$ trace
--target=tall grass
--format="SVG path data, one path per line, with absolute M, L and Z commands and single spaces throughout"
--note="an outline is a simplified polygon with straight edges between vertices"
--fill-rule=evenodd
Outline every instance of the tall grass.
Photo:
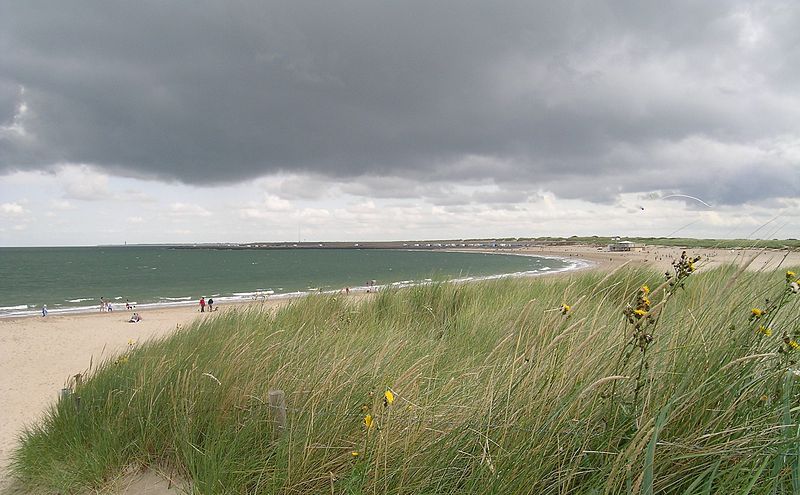
M 644 361 L 630 345 L 632 326 L 622 314 L 644 283 L 656 288 L 662 280 L 657 273 L 632 269 L 612 274 L 585 273 L 566 278 L 505 280 L 462 285 L 436 284 L 385 292 L 362 304 L 330 296 L 303 298 L 276 312 L 245 308 L 193 323 L 167 339 L 133 346 L 125 355 L 104 363 L 74 391 L 74 396 L 56 403 L 42 424 L 25 432 L 12 469 L 26 486 L 62 493 L 103 486 L 130 467 L 156 467 L 188 481 L 195 493 L 741 493 L 796 493 L 800 483 L 798 399 L 793 349 L 781 339 L 800 333 L 797 318 L 800 296 L 789 298 L 768 316 L 773 335 L 767 337 L 750 318 L 752 308 L 787 287 L 782 273 L 740 273 L 732 266 L 710 272 L 692 275 L 662 309 Z M 285 391 L 288 423 L 282 429 L 268 400 L 269 390 Z

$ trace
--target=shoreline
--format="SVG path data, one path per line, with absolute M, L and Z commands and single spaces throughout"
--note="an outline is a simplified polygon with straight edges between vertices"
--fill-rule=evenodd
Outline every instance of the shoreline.
M 483 249 L 447 249 L 440 252 L 479 254 L 490 254 L 510 256 L 530 256 L 556 260 L 571 264 L 563 268 L 516 272 L 474 276 L 456 277 L 448 280 L 455 283 L 496 279 L 508 277 L 522 277 L 547 275 L 584 269 L 592 264 L 590 261 L 556 255 L 541 255 L 537 253 L 503 250 L 495 251 Z M 199 300 L 186 297 L 179 300 L 152 302 L 132 302 L 132 309 L 125 308 L 125 303 L 118 301 L 110 301 L 116 306 L 112 312 L 100 311 L 98 305 L 78 306 L 50 308 L 46 318 L 94 314 L 119 313 L 127 313 L 196 307 Z M 209 297 L 215 298 L 215 305 L 222 306 L 245 304 L 281 300 L 290 300 L 320 294 L 332 295 L 340 293 L 342 289 L 313 290 L 276 293 L 270 289 L 262 292 L 233 293 L 233 295 L 214 294 Z M 430 279 L 407 280 L 372 286 L 363 285 L 348 287 L 354 293 L 365 292 L 372 289 L 383 290 L 390 288 L 402 288 L 429 283 Z M 28 309 L 23 311 L 20 306 L 20 312 L 0 313 L 0 321 L 33 318 L 42 318 L 41 309 Z
M 7 487 L 8 457 L 16 445 L 18 436 L 26 425 L 35 424 L 46 412 L 48 407 L 55 402 L 62 387 L 71 376 L 85 372 L 90 366 L 125 350 L 130 339 L 139 343 L 168 336 L 177 328 L 200 318 L 221 315 L 229 311 L 251 307 L 278 308 L 307 295 L 339 293 L 334 291 L 325 293 L 316 292 L 294 297 L 270 297 L 263 301 L 246 301 L 224 304 L 212 313 L 200 314 L 195 301 L 186 305 L 144 309 L 136 308 L 144 319 L 138 323 L 128 323 L 129 310 L 116 310 L 111 313 L 92 312 L 84 313 L 54 314 L 48 317 L 26 316 L 0 318 L 0 362 L 4 363 L 0 377 L 0 393 L 4 398 L 1 414 L 5 421 L 0 422 L 0 493 Z M 546 278 L 569 276 L 589 270 L 611 271 L 626 263 L 634 267 L 651 267 L 663 272 L 671 267 L 671 262 L 683 249 L 649 246 L 642 252 L 611 253 L 598 250 L 596 246 L 576 246 L 470 250 L 494 254 L 548 256 L 575 262 L 579 265 L 569 270 L 535 274 Z M 726 263 L 743 263 L 753 258 L 748 270 L 767 270 L 779 268 L 800 267 L 800 251 L 692 249 L 687 253 L 702 256 L 697 268 L 701 272 Z M 361 301 L 371 296 L 364 290 L 352 290 L 348 297 Z

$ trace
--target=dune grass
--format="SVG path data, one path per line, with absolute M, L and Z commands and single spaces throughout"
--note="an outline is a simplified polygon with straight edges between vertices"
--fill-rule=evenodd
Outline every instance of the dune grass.
M 662 285 L 664 275 L 632 268 L 609 275 L 590 272 L 552 279 L 517 279 L 455 285 L 435 284 L 381 293 L 363 304 L 331 296 L 307 297 L 273 313 L 248 308 L 195 322 L 162 341 L 131 345 L 127 353 L 103 364 L 54 407 L 42 424 L 25 432 L 13 462 L 14 473 L 26 487 L 69 494 L 103 486 L 127 469 L 156 467 L 188 481 L 194 493 L 481 493 L 798 493 L 800 486 L 799 371 L 795 371 L 799 300 L 784 272 L 754 273 L 727 267 L 685 278 L 683 290 Z M 283 390 L 287 406 L 285 428 L 268 399 L 269 390 Z M 641 303 L 642 285 L 649 285 L 645 315 L 625 317 Z

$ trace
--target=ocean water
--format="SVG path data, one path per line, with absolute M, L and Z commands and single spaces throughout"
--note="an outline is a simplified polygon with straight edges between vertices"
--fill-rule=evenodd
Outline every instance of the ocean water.
M 139 308 L 188 304 L 196 304 L 200 296 L 213 297 L 216 303 L 267 297 L 273 298 L 290 297 L 309 292 L 336 291 L 348 286 L 353 290 L 365 290 L 368 281 L 376 280 L 379 287 L 411 285 L 433 280 L 466 280 L 516 274 L 540 274 L 576 268 L 580 261 L 527 256 L 429 251 L 335 249 L 255 250 L 192 249 L 138 247 L 0 248 L 0 317 L 38 314 L 45 303 L 51 313 L 99 310 L 101 296 L 112 303 L 115 310 L 124 310 L 127 300 Z

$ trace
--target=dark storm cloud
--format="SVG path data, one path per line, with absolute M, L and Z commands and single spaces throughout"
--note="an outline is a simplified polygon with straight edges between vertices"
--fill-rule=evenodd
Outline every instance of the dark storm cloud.
M 49 168 L 58 163 L 90 163 L 119 174 L 203 184 L 239 181 L 284 171 L 341 179 L 387 176 L 418 183 L 493 180 L 497 185 L 556 191 L 557 195 L 609 202 L 621 191 L 680 190 L 728 203 L 791 195 L 800 187 L 797 158 L 798 86 L 800 82 L 800 8 L 792 2 L 565 2 L 364 2 L 72 2 L 4 2 L 0 16 L 0 171 Z M 682 146 L 698 136 L 718 151 L 700 164 Z M 747 160 L 737 159 L 737 149 L 762 150 Z M 18 114 L 21 101 L 28 107 L 24 115 Z M 11 128 L 21 123 L 24 135 Z

